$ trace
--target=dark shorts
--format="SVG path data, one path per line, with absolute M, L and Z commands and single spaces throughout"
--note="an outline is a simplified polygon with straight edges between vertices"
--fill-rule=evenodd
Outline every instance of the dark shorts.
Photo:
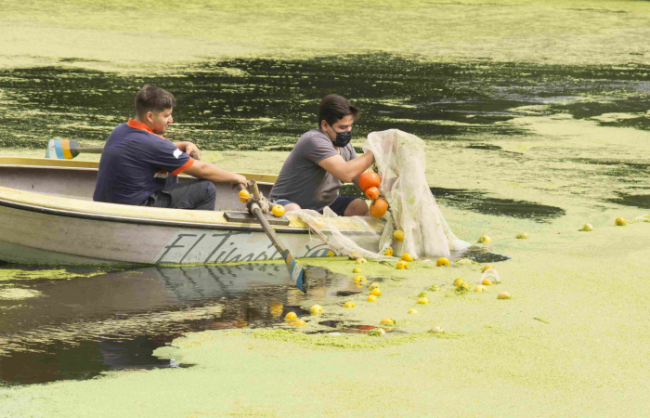
M 149 196 L 146 206 L 166 208 L 188 209 L 201 210 L 214 210 L 216 199 L 216 188 L 212 182 L 207 180 L 196 179 L 177 183 L 166 187 Z
M 359 198 L 358 197 L 342 196 L 339 195 L 333 203 L 329 205 L 329 208 L 339 216 L 344 216 L 345 211 L 351 202 Z M 273 203 L 285 206 L 293 202 L 286 199 L 275 199 Z M 322 213 L 322 210 L 318 211 Z

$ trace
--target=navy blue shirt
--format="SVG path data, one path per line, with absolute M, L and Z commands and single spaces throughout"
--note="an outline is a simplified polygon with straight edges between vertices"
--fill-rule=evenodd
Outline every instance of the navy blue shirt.
M 145 205 L 149 196 L 171 183 L 175 181 L 175 177 L 193 164 L 194 160 L 168 140 L 152 133 L 146 125 L 132 119 L 127 123 L 121 124 L 112 131 L 103 149 L 100 161 L 97 181 L 93 199 L 95 201 L 135 205 Z

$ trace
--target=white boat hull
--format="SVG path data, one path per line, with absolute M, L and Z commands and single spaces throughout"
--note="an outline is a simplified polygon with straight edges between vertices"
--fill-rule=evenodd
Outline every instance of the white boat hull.
M 54 265 L 97 265 L 130 263 L 145 264 L 207 264 L 273 260 L 282 258 L 259 225 L 226 221 L 224 212 L 235 205 L 236 197 L 227 185 L 220 185 L 225 209 L 214 211 L 195 211 L 153 208 L 92 202 L 83 195 L 94 186 L 92 173 L 55 170 L 49 167 L 48 176 L 36 175 L 20 166 L 7 174 L 14 173 L 19 189 L 8 187 L 12 181 L 8 175 L 0 179 L 0 261 L 25 264 Z M 290 225 L 275 228 L 282 241 L 295 257 L 319 257 L 340 255 L 326 246 L 321 240 L 310 234 L 307 227 L 296 218 L 289 217 Z M 369 235 L 363 231 L 348 231 L 358 235 L 358 245 L 376 251 L 378 243 L 377 235 Z M 50 177 L 49 184 L 40 181 L 45 177 Z M 61 191 L 49 190 L 62 184 Z

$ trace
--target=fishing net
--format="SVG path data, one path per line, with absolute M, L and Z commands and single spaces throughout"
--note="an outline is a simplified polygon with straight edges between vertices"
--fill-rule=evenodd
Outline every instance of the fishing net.
M 338 217 L 326 207 L 323 215 L 313 211 L 303 210 L 295 213 L 301 220 L 332 249 L 353 257 L 358 256 L 374 259 L 391 259 L 383 253 L 388 247 L 392 247 L 396 256 L 408 251 L 415 259 L 425 259 L 441 257 L 449 257 L 453 253 L 463 253 L 471 244 L 456 238 L 445 220 L 427 183 L 425 175 L 426 162 L 425 143 L 420 138 L 396 129 L 384 131 L 371 133 L 363 145 L 364 152 L 372 151 L 381 181 L 380 190 L 390 206 L 383 218 L 384 222 L 377 223 L 360 217 Z M 404 239 L 401 243 L 393 238 L 393 232 L 397 229 L 404 231 Z

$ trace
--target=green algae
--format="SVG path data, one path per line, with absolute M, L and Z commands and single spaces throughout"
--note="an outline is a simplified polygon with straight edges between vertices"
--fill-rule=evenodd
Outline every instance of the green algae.
M 220 59 L 235 57 L 301 57 L 346 52 L 355 54 L 376 51 L 397 53 L 433 61 L 460 61 L 491 60 L 499 62 L 523 62 L 587 64 L 602 63 L 626 68 L 627 64 L 648 63 L 648 48 L 637 40 L 648 38 L 647 20 L 649 13 L 644 1 L 635 1 L 573 1 L 569 4 L 560 0 L 546 2 L 497 0 L 488 4 L 483 1 L 365 1 L 352 4 L 340 0 L 316 6 L 305 0 L 290 3 L 240 2 L 229 0 L 215 4 L 201 0 L 180 3 L 140 2 L 137 6 L 123 0 L 114 0 L 100 4 L 87 0 L 71 2 L 7 0 L 3 2 L 3 24 L 8 28 L 4 38 L 0 38 L 5 47 L 0 66 L 21 65 L 82 65 L 89 68 L 110 68 L 133 72 L 158 71 L 163 73 L 183 61 L 194 61 L 209 57 Z M 321 33 L 309 29 L 325 15 L 338 23 L 338 36 L 346 41 L 343 48 L 336 42 L 327 42 Z M 165 43 L 163 48 L 125 47 L 138 44 L 144 35 L 155 44 Z M 149 19 L 141 19 L 145 12 Z
M 0 287 L 0 300 L 21 300 L 39 297 L 42 296 L 42 292 L 36 290 L 28 289 L 24 289 L 9 287 Z M 0 349 L 0 354 L 2 351 Z
M 252 334 L 252 337 L 267 340 L 289 342 L 300 345 L 304 347 L 333 347 L 343 349 L 366 350 L 417 342 L 429 339 L 433 335 L 426 333 L 421 333 L 405 335 L 393 336 L 387 333 L 385 339 L 379 340 L 365 336 L 354 335 L 348 336 L 343 334 L 339 336 L 321 335 L 309 335 L 299 332 L 284 330 L 262 330 Z
M 494 249 L 511 255 L 513 260 L 496 265 L 508 290 L 517 298 L 505 304 L 496 302 L 496 293 L 445 298 L 440 291 L 416 318 L 403 323 L 417 335 L 435 324 L 452 331 L 432 339 L 372 349 L 343 349 L 275 339 L 255 338 L 244 332 L 215 332 L 204 344 L 183 348 L 187 361 L 200 365 L 194 369 L 108 374 L 110 378 L 0 391 L 0 415 L 88 417 L 141 416 L 346 416 L 350 415 L 421 416 L 433 404 L 437 416 L 453 416 L 647 416 L 648 301 L 647 228 L 645 221 L 616 230 L 612 221 L 620 215 L 633 220 L 640 210 L 619 205 L 620 196 L 634 196 L 647 180 L 648 136 L 639 134 L 647 125 L 643 118 L 594 119 L 618 106 L 566 105 L 566 118 L 551 117 L 542 109 L 534 109 L 538 119 L 500 120 L 498 130 L 454 126 L 454 131 L 440 131 L 443 138 L 453 133 L 458 142 L 440 141 L 427 150 L 429 184 L 451 189 L 495 193 L 498 201 L 533 202 L 566 212 L 546 223 L 447 206 L 442 211 L 459 238 L 490 234 Z M 317 21 L 319 11 L 310 4 L 227 3 L 221 11 L 210 2 L 132 4 L 121 1 L 100 5 L 85 1 L 61 3 L 3 2 L 3 19 L 12 33 L 10 42 L 4 36 L 0 65 L 64 64 L 104 70 L 170 72 L 161 62 L 223 57 L 229 54 L 318 55 L 330 48 L 339 56 L 341 45 L 323 46 L 321 35 L 295 36 L 289 29 L 297 23 Z M 648 65 L 647 37 L 647 2 L 563 2 L 497 1 L 491 3 L 469 1 L 358 5 L 365 14 L 346 27 L 362 37 L 348 36 L 351 50 L 374 47 L 426 54 L 426 59 L 449 61 L 477 60 L 604 64 L 638 62 Z M 453 294 L 450 283 L 458 275 L 480 278 L 480 271 L 463 265 L 439 269 L 417 265 L 405 272 L 370 264 L 364 274 L 382 276 L 385 293 L 376 306 L 356 305 L 364 311 L 346 312 L 324 302 L 325 315 L 346 314 L 346 319 L 376 324 L 381 317 L 405 315 L 414 295 L 434 282 Z M 255 167 L 277 174 L 285 155 L 235 151 L 238 143 L 226 144 L 234 150 L 214 155 L 228 169 Z M 141 42 L 141 33 L 123 33 L 142 26 L 155 41 L 170 41 L 158 54 L 123 47 Z M 295 141 L 297 133 L 262 133 L 280 146 Z M 625 113 L 638 114 L 643 101 L 622 100 Z M 334 2 L 326 15 L 339 19 L 350 10 Z M 512 237 L 523 229 L 535 234 L 535 242 L 520 243 Z M 345 261 L 323 264 L 346 275 L 352 270 Z M 597 228 L 586 238 L 574 230 L 588 221 Z M 128 12 L 129 7 L 149 9 L 158 19 L 143 21 L 140 11 Z M 208 25 L 215 27 L 201 36 L 174 37 L 166 34 L 196 34 Z M 15 39 L 27 36 L 48 41 L 33 41 L 29 49 Z M 403 115 L 409 128 L 424 120 Z M 334 79 L 309 89 L 333 88 Z M 382 127 L 395 127 L 399 118 L 391 117 Z M 567 81 L 571 89 L 587 80 Z M 463 339 L 447 339 L 460 329 Z M 393 19 L 388 23 L 381 16 L 389 10 Z M 280 25 L 259 24 L 267 19 L 279 21 Z M 543 91 L 552 90 L 551 84 L 538 84 Z M 637 129 L 603 126 L 612 123 Z M 613 68 L 620 76 L 630 70 Z M 529 318 L 548 318 L 548 324 Z M 479 74 L 479 66 L 466 70 Z M 590 78 L 598 80 L 600 68 Z
M 99 271 L 88 273 L 72 273 L 64 269 L 42 270 L 5 269 L 0 269 L 0 282 L 9 281 L 44 280 L 42 279 L 53 280 L 69 280 L 75 278 L 87 278 L 107 273 L 103 271 Z

